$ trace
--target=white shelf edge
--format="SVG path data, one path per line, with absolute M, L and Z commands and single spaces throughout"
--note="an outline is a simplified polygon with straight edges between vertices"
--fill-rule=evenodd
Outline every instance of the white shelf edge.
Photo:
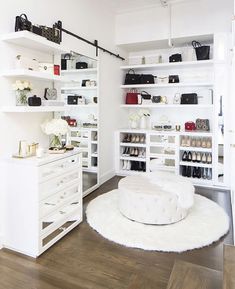
M 98 88 L 98 86 L 90 87 L 83 87 L 79 86 L 75 86 L 73 87 L 61 87 L 61 90 L 65 91 L 68 90 L 66 91 L 73 90 L 97 90 Z
M 64 75 L 73 74 L 92 73 L 96 73 L 98 71 L 97 68 L 88 68 L 86 69 L 77 69 L 65 70 L 61 70 L 61 74 Z
M 84 104 L 86 105 L 65 105 L 65 109 L 74 108 L 98 108 L 98 105 L 96 104 L 86 104 L 88 105 Z
M 206 164 L 194 162 L 187 162 L 181 161 L 178 163 L 182 166 L 198 167 L 205 168 L 211 168 L 213 167 L 212 164 Z
M 121 142 L 120 145 L 120 146 L 135 147 L 146 147 L 146 144 L 134 143 L 125 143 Z
M 136 88 L 166 88 L 183 87 L 210 87 L 214 85 L 212 82 L 197 82 L 193 83 L 182 83 L 164 84 L 146 84 L 128 85 L 123 85 L 119 86 L 123 89 Z
M 190 66 L 188 67 L 194 66 L 198 66 L 213 65 L 214 63 L 214 62 L 211 58 L 210 60 L 198 61 L 187 61 L 168 63 L 163 63 L 151 64 L 135 65 L 131 65 L 121 66 L 120 69 L 122 70 L 137 69 L 141 69 L 145 70 L 149 69 L 168 68 L 181 67 L 185 67 Z
M 23 112 L 27 113 L 34 112 L 56 112 L 65 111 L 64 106 L 59 107 L 57 106 L 40 106 L 36 107 L 24 106 L 4 106 L 0 108 L 0 111 L 5 113 L 9 113 L 13 112 L 17 113 L 17 112 L 21 113 Z
M 157 154 L 151 153 L 153 154 L 150 153 L 149 157 L 152 158 L 156 158 L 160 157 L 161 158 L 172 159 L 176 159 L 176 155 L 172 154 L 173 155 L 167 154 L 159 154 L 155 153 Z
M 205 152 L 212 152 L 212 148 L 208 148 L 194 147 L 184 147 L 180 146 L 179 149 L 181 151 L 190 151 Z
M 201 104 L 195 105 L 167 105 L 169 104 L 163 105 L 165 104 L 161 105 L 148 104 L 136 105 L 129 105 L 123 104 L 119 106 L 122 108 L 148 108 L 159 109 L 176 108 L 198 108 L 196 109 L 203 108 L 213 108 L 213 105 L 209 105 L 205 104 L 206 105 Z
M 121 156 L 120 159 L 121 160 L 138 161 L 141 162 L 146 162 L 146 158 L 136 157 Z

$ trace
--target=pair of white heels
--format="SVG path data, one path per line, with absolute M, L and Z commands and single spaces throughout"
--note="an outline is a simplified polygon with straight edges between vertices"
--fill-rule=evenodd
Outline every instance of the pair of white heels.
M 130 170 L 131 168 L 131 161 L 125 160 L 123 161 L 123 165 L 122 169 L 125 170 Z

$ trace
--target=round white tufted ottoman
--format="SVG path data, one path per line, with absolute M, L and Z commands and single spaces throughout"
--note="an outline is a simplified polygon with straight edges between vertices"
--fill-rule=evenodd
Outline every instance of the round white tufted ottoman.
M 129 176 L 120 180 L 118 187 L 119 195 L 118 202 L 119 210 L 125 217 L 138 222 L 148 224 L 168 224 L 178 222 L 186 217 L 189 209 L 193 206 L 194 200 L 194 187 L 190 181 L 180 176 L 169 173 L 159 171 L 157 172 L 148 173 L 141 175 Z

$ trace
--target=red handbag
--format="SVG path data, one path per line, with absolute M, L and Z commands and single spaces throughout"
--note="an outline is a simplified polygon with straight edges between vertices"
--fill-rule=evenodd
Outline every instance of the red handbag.
M 190 121 L 189 121 L 185 123 L 185 131 L 192 131 L 196 130 L 196 124 L 194 122 Z
M 134 105 L 138 104 L 138 94 L 139 93 L 135 92 L 131 91 L 133 92 L 128 92 L 126 95 L 126 104 L 130 105 Z

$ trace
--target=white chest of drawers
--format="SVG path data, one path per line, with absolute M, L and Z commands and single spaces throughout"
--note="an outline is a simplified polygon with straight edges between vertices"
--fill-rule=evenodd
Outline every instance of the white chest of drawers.
M 80 153 L 74 151 L 61 155 L 53 155 L 40 159 L 32 158 L 23 160 L 9 159 L 3 161 L 4 191 L 4 215 L 3 246 L 16 251 L 33 257 L 37 257 L 70 231 L 82 221 L 82 157 Z

